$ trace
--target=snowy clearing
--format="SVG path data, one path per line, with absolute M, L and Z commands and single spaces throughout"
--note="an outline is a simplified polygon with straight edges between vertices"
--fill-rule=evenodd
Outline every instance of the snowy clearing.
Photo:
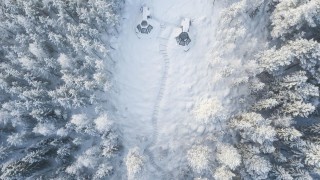
M 194 111 L 195 105 L 203 100 L 210 98 L 215 98 L 222 107 L 222 114 L 227 112 L 232 103 L 231 83 L 224 82 L 221 76 L 222 69 L 230 62 L 214 61 L 212 55 L 213 48 L 218 47 L 215 41 L 215 26 L 219 18 L 220 7 L 211 0 L 206 0 L 196 3 L 190 0 L 171 0 L 144 2 L 127 1 L 122 30 L 117 41 L 117 49 L 113 56 L 119 59 L 114 75 L 114 86 L 111 96 L 111 101 L 117 109 L 118 122 L 122 128 L 124 145 L 126 150 L 137 146 L 144 150 L 151 163 L 150 172 L 154 178 L 156 172 L 165 173 L 160 176 L 169 174 L 187 162 L 185 157 L 187 148 L 200 141 L 203 133 L 215 132 L 214 129 L 206 129 L 204 125 L 195 120 Z M 154 28 L 150 34 L 136 34 L 135 29 L 141 18 L 140 7 L 144 4 L 149 6 L 151 11 L 151 24 Z M 181 30 L 180 24 L 183 18 L 191 18 L 191 23 L 189 34 L 191 39 L 190 48 L 186 53 L 183 46 L 178 46 L 175 38 Z

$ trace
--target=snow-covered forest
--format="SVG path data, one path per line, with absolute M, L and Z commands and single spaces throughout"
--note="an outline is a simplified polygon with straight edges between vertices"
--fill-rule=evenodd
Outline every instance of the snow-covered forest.
M 288 180 L 320 179 L 320 106 L 319 102 L 320 70 L 320 0 L 101 0 L 1 0 L 0 6 L 0 178 L 5 180 L 26 179 L 34 180 L 51 179 L 71 180 L 75 179 L 146 180 L 169 180 L 173 179 L 194 180 L 230 180 L 235 179 L 254 180 L 265 179 Z
M 117 33 L 123 2 L 118 0 L 109 1 L 97 0 L 79 1 L 67 0 L 34 0 L 30 1 L 18 0 L 6 0 L 0 2 L 1 55 L 0 68 L 1 104 L 0 108 L 1 137 L 0 153 L 1 167 L 0 179 L 67 179 L 99 179 L 105 177 L 116 169 L 114 160 L 121 148 L 118 134 L 106 111 L 105 104 L 106 99 L 101 99 L 99 94 L 106 92 L 109 86 L 110 71 L 109 67 L 115 62 L 108 55 L 113 47 L 110 43 L 110 37 Z

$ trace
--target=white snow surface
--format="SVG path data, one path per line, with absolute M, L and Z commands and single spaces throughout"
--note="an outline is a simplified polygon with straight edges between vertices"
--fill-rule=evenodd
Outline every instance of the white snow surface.
M 148 15 L 149 17 L 151 13 L 148 7 L 147 6 L 143 6 L 142 9 L 142 14 L 143 20 L 147 20 L 148 19 Z
M 126 154 L 129 149 L 137 146 L 145 152 L 145 156 L 149 158 L 145 172 L 140 179 L 168 179 L 163 175 L 181 177 L 184 173 L 182 169 L 187 165 L 186 160 L 187 151 L 192 145 L 197 144 L 204 140 L 203 134 L 208 132 L 219 133 L 218 131 L 195 121 L 194 113 L 195 105 L 200 103 L 204 99 L 213 98 L 219 100 L 226 113 L 235 109 L 231 83 L 224 80 L 221 76 L 222 69 L 229 63 L 234 63 L 215 60 L 212 56 L 212 49 L 219 47 L 215 39 L 215 27 L 219 18 L 219 11 L 223 8 L 211 0 L 196 1 L 192 0 L 175 0 L 147 1 L 127 0 L 122 25 L 122 29 L 116 42 L 116 49 L 113 53 L 112 57 L 118 61 L 113 75 L 114 83 L 109 99 L 117 110 L 115 118 L 123 134 L 123 143 Z M 135 28 L 141 15 L 140 9 L 144 4 L 150 8 L 152 20 L 153 29 L 151 34 L 136 35 Z M 177 45 L 175 38 L 181 29 L 180 25 L 183 18 L 190 18 L 192 22 L 189 31 L 191 42 L 190 48 L 186 53 L 182 46 Z M 153 157 L 148 157 L 151 153 Z M 122 179 L 126 179 L 123 174 Z
M 190 27 L 190 21 L 192 21 L 188 18 L 184 18 L 181 23 L 181 25 L 183 30 L 181 31 L 185 32 L 188 32 Z

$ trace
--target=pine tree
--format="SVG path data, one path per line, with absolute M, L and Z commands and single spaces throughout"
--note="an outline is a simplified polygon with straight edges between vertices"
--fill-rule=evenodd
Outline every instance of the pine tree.
M 254 113 L 245 113 L 232 120 L 231 121 L 231 126 L 239 133 L 241 137 L 241 141 L 245 142 L 249 142 L 256 143 L 260 145 L 271 143 L 276 140 L 275 139 L 276 132 L 275 129 L 270 125 L 272 121 L 264 119 L 260 114 Z
M 320 47 L 319 43 L 313 40 L 297 39 L 298 40 L 289 41 L 284 45 L 281 48 L 277 49 L 274 47 L 270 49 L 260 53 L 256 56 L 260 67 L 263 70 L 273 73 L 275 73 L 286 68 L 291 68 L 288 66 L 294 64 L 294 65 L 298 64 L 307 71 L 311 73 L 316 77 L 319 76 L 316 68 L 319 63 L 320 51 Z
M 230 145 L 226 144 L 219 144 L 217 147 L 217 159 L 220 164 L 222 164 L 232 170 L 234 170 L 240 165 L 241 161 L 241 157 L 240 155 L 235 148 Z
M 223 166 L 220 167 L 215 169 L 215 171 L 213 177 L 217 180 L 232 180 L 232 179 L 235 175 L 234 173 L 227 168 Z
M 306 26 L 311 27 L 315 27 L 319 24 L 320 2 L 316 0 L 299 0 L 295 1 L 287 0 L 281 0 L 276 6 L 271 16 L 273 28 L 271 33 L 273 37 L 280 37 L 291 33 L 294 31 L 300 30 Z
M 269 161 L 262 157 L 257 155 L 254 155 L 244 159 L 244 165 L 248 174 L 254 179 L 267 179 L 268 175 L 271 170 L 271 165 Z
M 125 160 L 126 168 L 127 166 L 128 179 L 135 179 L 135 177 L 140 176 L 138 175 L 142 172 L 145 165 L 145 158 L 140 151 L 139 148 L 135 147 L 137 148 L 130 149 Z
M 192 168 L 193 170 L 197 172 L 201 172 L 207 170 L 208 170 L 209 166 L 210 158 L 210 151 L 209 147 L 201 145 L 197 145 L 199 146 L 193 146 L 187 153 L 187 157 L 189 164 Z

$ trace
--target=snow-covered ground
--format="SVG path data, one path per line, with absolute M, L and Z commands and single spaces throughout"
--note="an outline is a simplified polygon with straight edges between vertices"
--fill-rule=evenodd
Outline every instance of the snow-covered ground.
M 200 141 L 204 132 L 211 132 L 202 125 L 195 122 L 193 111 L 195 104 L 199 103 L 202 99 L 215 98 L 227 109 L 232 106 L 231 84 L 221 78 L 222 67 L 231 62 L 216 61 L 212 56 L 212 51 L 217 45 L 215 39 L 215 31 L 221 8 L 218 3 L 213 4 L 213 0 L 194 1 L 190 0 L 177 0 L 145 1 L 127 0 L 122 30 L 117 41 L 117 50 L 113 53 L 114 59 L 117 59 L 117 65 L 114 75 L 114 86 L 111 96 L 111 101 L 117 109 L 116 118 L 122 128 L 125 151 L 136 146 L 146 153 L 147 160 L 154 157 L 155 164 L 149 163 L 148 175 L 155 179 L 160 178 L 156 172 L 167 174 L 183 174 L 179 170 L 182 164 L 186 165 L 186 148 Z M 151 11 L 153 30 L 151 34 L 137 36 L 135 28 L 141 16 L 140 8 L 143 3 L 149 6 Z M 183 18 L 191 18 L 190 34 L 191 42 L 189 51 L 185 52 L 182 46 L 177 45 L 175 38 Z

